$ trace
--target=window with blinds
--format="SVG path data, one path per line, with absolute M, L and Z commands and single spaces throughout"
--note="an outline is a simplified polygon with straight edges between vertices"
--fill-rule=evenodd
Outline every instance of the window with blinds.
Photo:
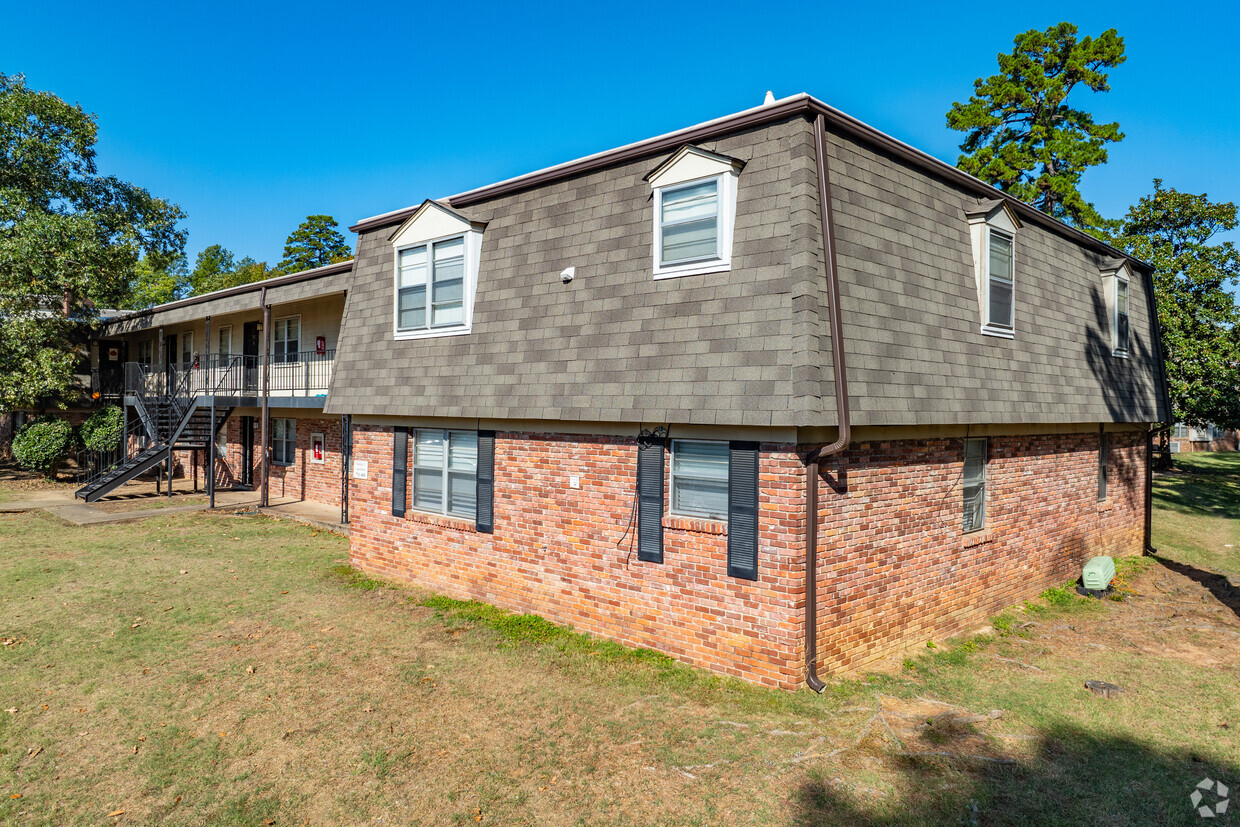
M 985 524 L 986 475 L 988 440 L 984 438 L 971 438 L 964 440 L 963 498 L 963 532 L 968 533 L 983 529 Z

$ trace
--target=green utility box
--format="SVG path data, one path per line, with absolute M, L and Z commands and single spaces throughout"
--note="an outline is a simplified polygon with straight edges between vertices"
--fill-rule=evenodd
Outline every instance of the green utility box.
M 1113 559 L 1108 556 L 1096 556 L 1089 560 L 1084 566 L 1081 579 L 1083 588 L 1090 591 L 1100 592 L 1108 588 L 1115 575 L 1115 565 Z

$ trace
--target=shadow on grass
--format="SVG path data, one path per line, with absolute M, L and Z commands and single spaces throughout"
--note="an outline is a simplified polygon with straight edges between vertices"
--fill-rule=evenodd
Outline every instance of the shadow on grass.
M 1220 602 L 1240 618 L 1240 587 L 1233 586 L 1227 576 L 1210 571 L 1160 555 L 1150 555 L 1163 566 L 1196 582 L 1208 590 Z
M 1178 455 L 1174 470 L 1159 474 L 1155 480 L 1154 495 L 1155 504 L 1181 513 L 1240 518 L 1240 451 L 1227 453 Z
M 1164 753 L 1127 738 L 1102 736 L 1070 725 L 1040 736 L 1034 761 L 1006 764 L 961 758 L 897 756 L 900 779 L 894 785 L 903 792 L 895 801 L 862 801 L 823 774 L 802 785 L 794 795 L 794 823 L 802 825 L 986 824 L 1199 824 L 1203 821 L 1189 799 L 1195 788 L 1205 778 L 1218 780 L 1235 790 L 1240 783 L 1240 765 L 1209 760 L 1193 753 Z M 1211 791 L 1201 803 L 1213 805 L 1219 799 Z M 1205 823 L 1227 822 L 1217 817 Z

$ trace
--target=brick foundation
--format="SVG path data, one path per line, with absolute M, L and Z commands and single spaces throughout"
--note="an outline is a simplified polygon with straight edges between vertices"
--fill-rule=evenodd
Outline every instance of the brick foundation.
M 354 457 L 369 463 L 368 479 L 350 482 L 351 561 L 365 571 L 413 582 L 439 592 L 535 614 L 624 644 L 651 647 L 689 663 L 770 686 L 793 688 L 802 682 L 804 642 L 804 469 L 792 445 L 763 444 L 761 449 L 759 579 L 755 582 L 726 576 L 726 524 L 665 517 L 664 564 L 637 561 L 632 521 L 637 447 L 632 438 L 511 433 L 496 435 L 495 534 L 479 534 L 468 521 L 408 511 L 405 519 L 391 516 L 392 430 L 372 425 L 354 428 Z M 1111 468 L 1108 500 L 1097 502 L 1097 433 L 991 438 L 986 530 L 961 534 L 963 441 L 953 439 L 854 444 L 842 459 L 827 460 L 820 490 L 819 651 L 823 673 L 850 671 L 907 646 L 978 627 L 998 610 L 1071 578 L 1094 553 L 1129 554 L 1142 550 L 1144 457 L 1140 433 L 1111 433 Z M 569 488 L 569 475 L 579 477 L 580 489 Z

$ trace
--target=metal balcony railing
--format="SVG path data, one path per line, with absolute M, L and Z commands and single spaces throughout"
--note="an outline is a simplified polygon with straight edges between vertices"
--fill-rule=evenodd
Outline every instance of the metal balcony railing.
M 127 393 L 148 397 L 190 396 L 213 395 L 233 398 L 259 396 L 262 391 L 262 371 L 261 358 L 252 356 L 219 354 L 196 357 L 192 362 L 171 363 L 163 370 L 157 370 L 154 366 L 127 362 L 125 373 L 125 389 Z M 325 395 L 331 380 L 335 351 L 329 349 L 323 353 L 305 353 L 272 359 L 269 370 L 269 396 L 313 397 Z

